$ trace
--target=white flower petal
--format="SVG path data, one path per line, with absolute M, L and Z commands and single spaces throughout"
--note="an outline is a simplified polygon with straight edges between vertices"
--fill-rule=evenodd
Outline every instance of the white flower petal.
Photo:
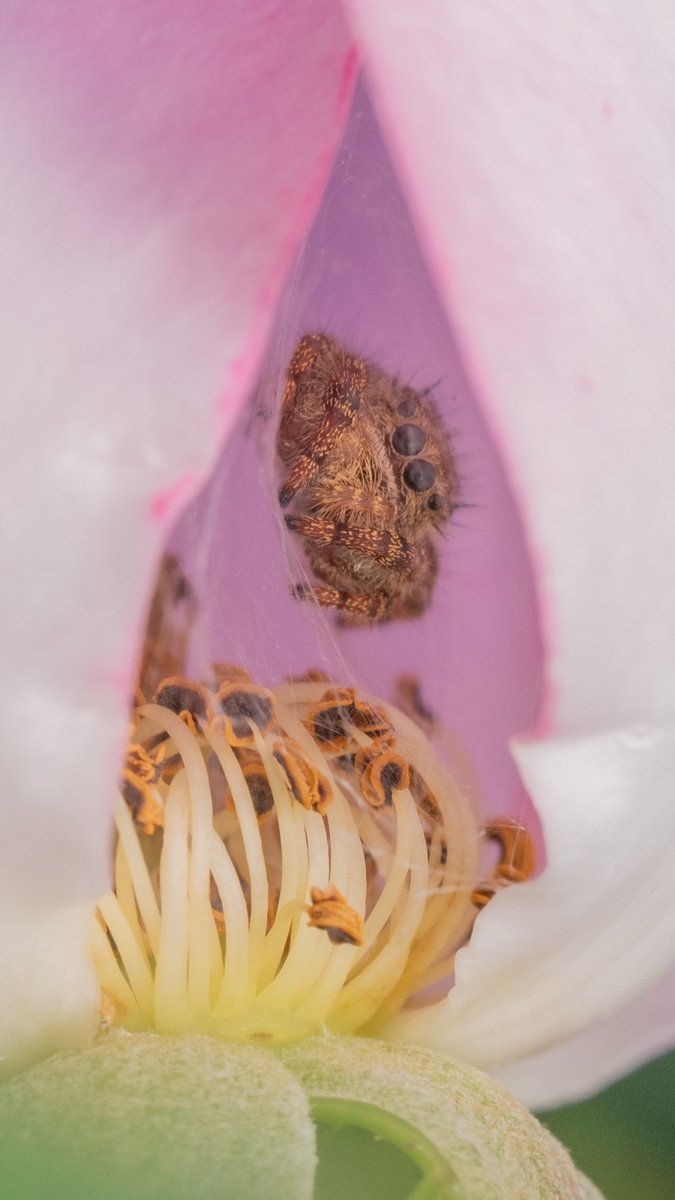
M 434 1044 L 481 1066 L 493 1068 L 539 1052 L 612 1015 L 667 970 L 675 941 L 675 807 L 671 799 L 675 770 L 675 728 L 651 726 L 579 739 L 562 739 L 518 744 L 515 750 L 521 771 L 540 813 L 549 853 L 548 868 L 539 879 L 498 895 L 477 922 L 469 945 L 457 956 L 456 985 L 446 1000 L 433 1009 L 403 1014 L 392 1027 L 393 1036 Z M 542 1080 L 536 1099 L 543 1104 L 559 1085 L 552 1076 L 546 1085 Z M 605 1059 L 604 1079 L 613 1065 Z M 528 1100 L 536 1085 L 529 1081 Z
M 588 779 L 565 758 L 565 777 L 537 770 L 535 801 L 548 821 L 558 795 L 562 844 L 578 846 L 577 865 L 558 894 L 552 870 L 537 884 L 489 905 L 461 971 L 452 1004 L 486 1027 L 480 1061 L 504 1056 L 503 1018 L 496 1018 L 492 1036 L 485 1014 L 504 999 L 475 995 L 476 979 L 496 980 L 497 966 L 487 959 L 479 972 L 478 957 L 540 925 L 543 913 L 549 912 L 548 955 L 541 969 L 520 954 L 521 971 L 510 982 L 513 1008 L 537 1033 L 509 1036 L 510 1053 L 523 1053 L 594 1021 L 654 979 L 675 956 L 675 943 L 662 908 L 648 906 L 647 888 L 662 897 L 667 869 L 663 837 L 673 806 L 662 770 L 674 754 L 675 675 L 673 656 L 675 408 L 672 401 L 675 354 L 671 316 L 675 308 L 675 168 L 672 151 L 675 20 L 664 0 L 649 0 L 638 12 L 630 0 L 504 3 L 480 5 L 423 0 L 413 6 L 389 0 L 350 3 L 368 57 L 375 88 L 444 299 L 472 376 L 502 443 L 533 549 L 547 646 L 548 694 L 541 724 L 558 733 L 581 735 L 646 721 L 662 727 L 654 753 L 631 762 L 629 779 L 620 777 L 625 748 L 615 758 L 602 738 L 578 752 L 593 774 Z M 597 978 L 584 990 L 573 960 L 596 953 Z M 598 805 L 617 813 L 587 856 Z M 546 1011 L 557 963 L 560 980 L 571 979 L 567 998 Z M 604 880 L 611 901 L 588 890 L 583 870 Z M 624 942 L 624 972 L 602 958 Z M 557 918 L 556 905 L 569 910 L 565 937 Z M 559 853 L 550 839 L 549 854 L 558 863 Z
M 592 1093 L 639 1066 L 642 1062 L 667 1050 L 672 1044 L 673 1009 L 675 1005 L 675 973 L 671 972 L 651 988 L 609 1018 L 591 1026 L 583 1032 L 535 1055 L 510 1064 L 496 1072 L 497 1077 L 533 1109 L 549 1108 L 575 1101 L 581 1093 Z
M 13 1070 L 25 1047 L 29 1047 L 31 1057 L 48 1056 L 56 1047 L 66 1049 L 79 1043 L 87 1036 L 95 1033 L 98 1022 L 99 988 L 84 952 L 88 944 L 91 924 L 91 908 L 88 904 L 55 908 L 16 906 L 4 911 L 0 923 L 0 953 L 2 989 L 2 1002 L 0 1006 L 0 1079 Z
M 108 817 L 139 637 L 139 616 L 168 519 L 201 481 L 249 383 L 284 268 L 317 200 L 349 90 L 353 60 L 339 10 L 332 3 L 178 3 L 107 4 L 104 8 L 78 0 L 66 10 L 42 0 L 28 7 L 12 0 L 3 9 L 0 32 L 0 140 L 4 155 L 0 218 L 4 270 L 0 393 L 5 403 L 0 476 L 4 525 L 0 652 L 3 664 L 2 720 L 4 787 L 0 833 L 0 910 L 3 914 L 3 977 L 22 977 L 41 963 L 21 937 L 22 913 L 94 898 L 106 884 Z M 43 979 L 45 1019 L 60 981 Z M 59 970 L 82 970 L 72 945 Z M 0 1054 L 20 1049 L 12 1037 Z

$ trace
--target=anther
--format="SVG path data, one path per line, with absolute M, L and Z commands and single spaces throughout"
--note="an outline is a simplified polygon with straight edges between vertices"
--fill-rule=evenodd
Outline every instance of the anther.
M 284 676 L 284 682 L 288 684 L 298 683 L 325 682 L 330 682 L 330 678 L 327 673 L 319 669 L 312 668 L 302 673 L 296 674 L 292 674 Z
M 398 754 L 389 749 L 390 739 L 385 738 L 376 743 L 372 750 L 359 752 L 356 757 L 355 764 L 356 769 L 361 772 L 361 792 L 367 803 L 373 807 L 391 806 L 393 802 L 393 795 L 395 791 L 407 789 L 410 785 L 410 771 L 408 763 Z
M 433 730 L 436 724 L 436 719 L 434 714 L 423 701 L 420 681 L 415 675 L 402 675 L 395 682 L 394 694 L 397 705 L 426 731 L 429 732 Z
M 133 745 L 129 748 L 122 776 L 121 788 L 123 797 L 137 826 L 142 832 L 151 835 L 164 824 L 163 809 L 154 792 L 154 787 L 161 777 L 164 764 L 164 747 L 160 746 L 152 756 L 141 745 Z
M 237 664 L 217 661 L 211 664 L 211 670 L 214 690 L 216 690 L 225 683 L 238 682 L 252 683 L 252 679 L 248 671 Z
M 536 868 L 536 850 L 534 842 L 527 830 L 515 820 L 508 818 L 499 818 L 487 825 L 484 832 L 487 838 L 498 843 L 501 851 L 500 859 L 493 873 L 492 881 L 472 892 L 472 902 L 479 908 L 484 907 L 497 891 L 510 884 L 524 882 L 534 875 Z
M 274 800 L 272 790 L 265 769 L 260 759 L 256 761 L 249 762 L 243 766 L 242 771 L 248 787 L 255 812 L 260 824 L 274 809 Z
M 318 703 L 312 707 L 304 723 L 323 750 L 340 752 L 347 748 L 353 711 L 354 695 L 353 689 L 338 689 L 327 691 Z
M 347 902 L 345 898 L 332 884 L 325 889 L 312 888 L 310 894 L 312 902 L 308 909 L 310 926 L 325 930 L 330 941 L 335 944 L 343 943 L 360 946 L 364 941 L 363 918 Z
M 169 677 L 161 682 L 154 695 L 153 702 L 164 707 L 177 714 L 188 726 L 193 734 L 198 735 L 199 731 L 197 724 L 198 719 L 206 719 L 209 708 L 210 695 L 207 689 L 186 679 L 179 677 Z
M 273 747 L 273 755 L 282 767 L 293 797 L 305 808 L 309 810 L 313 809 L 323 815 L 332 798 L 332 789 L 327 779 L 317 771 L 304 755 L 300 746 L 292 739 L 288 738 L 284 741 L 276 742 Z
M 251 725 L 256 726 L 262 734 L 266 733 L 273 723 L 275 718 L 274 696 L 271 692 L 255 684 L 238 681 L 226 682 L 219 689 L 216 696 L 215 710 L 220 712 L 226 738 L 232 746 L 251 746 L 254 742 Z
M 410 790 L 417 807 L 421 811 L 434 822 L 440 820 L 441 812 L 436 798 L 421 775 L 414 767 L 410 765 Z
M 372 706 L 368 703 L 360 700 L 354 700 L 351 709 L 351 715 L 353 723 L 359 731 L 373 738 L 380 738 L 393 731 L 391 724 L 383 709 Z

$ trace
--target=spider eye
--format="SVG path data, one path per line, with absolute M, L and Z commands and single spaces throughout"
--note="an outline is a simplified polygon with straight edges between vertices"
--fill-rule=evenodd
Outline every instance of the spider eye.
M 417 406 L 416 401 L 411 397 L 406 397 L 398 405 L 397 410 L 399 414 L 404 417 L 409 417 L 415 414 Z
M 416 459 L 406 465 L 403 474 L 403 479 L 406 485 L 414 491 L 419 492 L 425 491 L 432 487 L 435 481 L 436 473 L 432 464 L 425 460 Z
M 392 436 L 392 445 L 396 452 L 402 456 L 411 457 L 418 454 L 423 448 L 426 442 L 426 434 L 422 429 L 413 424 L 402 424 L 396 428 Z
M 441 510 L 444 506 L 443 497 L 437 493 L 434 493 L 428 498 L 427 505 L 430 510 L 436 512 Z

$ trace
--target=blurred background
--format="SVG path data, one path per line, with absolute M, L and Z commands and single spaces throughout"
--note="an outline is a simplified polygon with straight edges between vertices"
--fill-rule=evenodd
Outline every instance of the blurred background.
M 541 1119 L 570 1151 L 578 1167 L 586 1173 L 603 1192 L 607 1200 L 675 1200 L 675 1052 L 651 1063 L 606 1090 L 593 1099 L 543 1115 Z

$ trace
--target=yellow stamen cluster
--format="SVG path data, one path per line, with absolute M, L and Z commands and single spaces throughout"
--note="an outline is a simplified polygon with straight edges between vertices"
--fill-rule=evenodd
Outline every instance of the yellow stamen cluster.
M 93 932 L 93 955 L 103 991 L 121 1025 L 172 1032 L 198 1028 L 225 1036 L 267 1040 L 292 1037 L 326 1027 L 342 1032 L 374 1032 L 416 992 L 451 974 L 454 952 L 467 939 L 478 908 L 480 830 L 468 801 L 437 758 L 425 734 L 402 713 L 368 697 L 315 678 L 291 681 L 272 692 L 255 684 L 242 671 L 222 665 L 210 685 L 173 677 L 160 683 L 153 701 L 134 710 L 131 740 L 115 815 L 117 835 L 113 889 L 100 900 Z

